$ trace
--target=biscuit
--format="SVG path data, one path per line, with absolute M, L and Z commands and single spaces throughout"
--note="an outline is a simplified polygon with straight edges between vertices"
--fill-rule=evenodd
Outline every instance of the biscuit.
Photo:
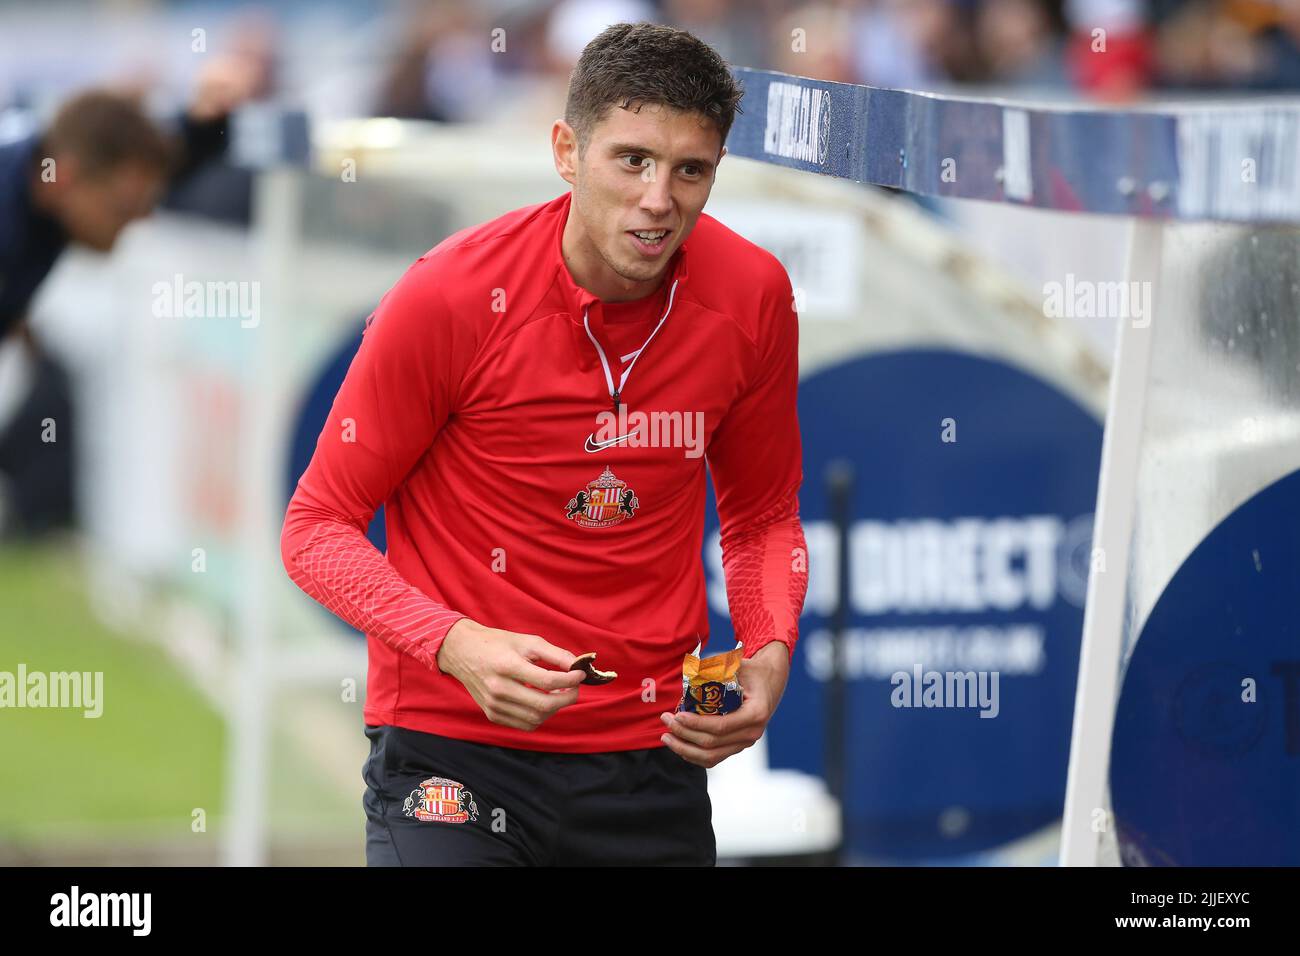
M 588 652 L 577 657 L 569 669 L 573 671 L 582 671 L 587 675 L 581 683 L 596 685 L 608 683 L 617 677 L 617 673 L 613 671 L 601 671 L 594 667 L 595 652 Z

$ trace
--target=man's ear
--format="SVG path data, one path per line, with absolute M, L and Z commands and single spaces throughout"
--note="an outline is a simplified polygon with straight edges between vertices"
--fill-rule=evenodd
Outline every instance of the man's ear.
M 561 178 L 572 185 L 576 185 L 578 157 L 577 138 L 572 128 L 564 119 L 556 119 L 552 129 L 553 162 Z
M 75 153 L 65 151 L 51 156 L 42 158 L 39 170 L 42 183 L 66 185 L 76 184 L 81 178 L 81 165 Z M 52 176 L 47 177 L 45 170 L 47 158 L 53 161 L 48 165 L 52 170 Z
M 36 170 L 36 188 L 40 193 L 40 203 L 48 211 L 57 212 L 68 191 L 82 180 L 81 165 L 75 155 L 69 152 L 60 153 L 41 157 Z

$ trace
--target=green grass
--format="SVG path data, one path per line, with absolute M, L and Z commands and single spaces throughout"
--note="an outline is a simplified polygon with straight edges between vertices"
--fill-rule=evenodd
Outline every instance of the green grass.
M 81 710 L 0 708 L 0 841 L 28 842 L 47 835 L 69 837 L 78 832 L 111 835 L 143 824 L 158 836 L 191 837 L 191 814 L 195 807 L 206 811 L 210 835 L 222 809 L 224 725 L 219 717 L 157 647 L 126 639 L 101 625 L 87 605 L 77 554 L 65 545 L 0 548 L 0 670 L 16 674 L 21 662 L 31 671 L 99 671 L 103 673 L 103 714 L 97 718 L 85 718 Z

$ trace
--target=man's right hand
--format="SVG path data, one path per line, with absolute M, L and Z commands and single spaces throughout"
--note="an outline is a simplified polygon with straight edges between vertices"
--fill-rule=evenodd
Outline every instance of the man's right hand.
M 491 722 L 531 732 L 561 708 L 578 701 L 578 686 L 586 676 L 582 671 L 568 671 L 577 655 L 547 642 L 539 636 L 489 628 L 463 617 L 445 635 L 436 658 L 438 670 L 459 679 Z

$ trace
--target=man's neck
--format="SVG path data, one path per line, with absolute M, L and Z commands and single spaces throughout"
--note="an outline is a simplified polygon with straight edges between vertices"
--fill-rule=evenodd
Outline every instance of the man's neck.
M 601 301 L 610 303 L 631 301 L 648 297 L 662 287 L 667 268 L 652 279 L 639 282 L 627 279 L 612 270 L 588 239 L 570 205 L 562 239 L 562 253 L 565 265 L 576 284 L 597 296 Z

